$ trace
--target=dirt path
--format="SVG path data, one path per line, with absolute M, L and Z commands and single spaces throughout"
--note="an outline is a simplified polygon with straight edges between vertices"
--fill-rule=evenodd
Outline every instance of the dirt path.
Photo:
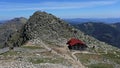
M 59 52 L 56 50 L 54 50 L 48 46 L 46 44 L 42 43 L 42 44 L 44 48 L 47 49 L 48 51 L 51 51 L 51 53 L 53 53 L 58 55 L 68 60 L 68 62 L 72 63 L 72 64 L 74 68 L 85 68 L 85 66 L 81 64 L 81 63 L 75 55 L 76 53 L 82 53 L 78 51 L 75 51 L 75 52 L 70 52 L 70 51 L 67 51 L 66 47 L 65 48 L 58 48 Z M 9 48 L 3 48 L 3 49 L 0 49 L 0 54 L 9 51 Z M 15 51 L 19 51 L 19 50 L 22 50 L 23 48 L 15 48 Z M 86 53 L 84 52 L 84 53 Z M 60 52 L 60 53 L 59 52 Z M 68 53 L 69 52 L 69 53 Z
M 76 68 L 85 68 L 84 64 L 83 66 L 82 63 L 78 60 L 77 59 L 77 58 L 74 54 L 76 53 L 72 53 L 68 54 L 67 51 L 67 49 L 65 48 L 58 49 L 58 52 L 57 49 L 55 50 L 52 49 L 46 45 L 47 44 L 42 43 L 43 47 L 45 47 L 48 51 L 52 51 L 50 52 L 58 55 L 66 59 L 71 63 L 72 63 L 73 67 Z M 60 53 L 58 53 L 59 50 Z
M 85 66 L 81 64 L 81 62 L 77 60 L 77 58 L 74 54 L 74 53 L 69 52 L 71 51 L 67 51 L 70 50 L 66 47 L 49 47 L 49 44 L 45 44 L 41 39 L 40 45 L 41 43 L 42 48 L 43 47 L 48 51 L 54 54 L 59 55 L 59 56 L 64 58 L 65 59 L 69 61 L 67 62 L 70 62 L 74 68 L 85 68 Z
M 84 64 L 83 66 L 82 64 L 75 55 L 76 53 L 80 53 L 78 52 L 73 52 L 71 53 L 73 58 L 74 58 L 74 60 L 80 67 L 81 68 L 85 68 Z
M 76 51 L 72 52 L 73 55 L 78 53 L 89 54 L 93 54 L 93 53 L 86 51 Z

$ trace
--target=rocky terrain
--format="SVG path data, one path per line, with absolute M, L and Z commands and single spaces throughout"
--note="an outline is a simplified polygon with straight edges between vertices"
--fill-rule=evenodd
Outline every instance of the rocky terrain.
M 22 26 L 26 23 L 27 19 L 22 17 L 18 18 L 16 18 L 11 20 L 5 21 L 3 22 L 5 23 L 1 23 L 0 26 L 0 48 L 3 47 L 6 47 L 4 46 L 5 44 L 5 43 L 10 35 L 11 35 L 21 29 Z
M 120 49 L 117 48 L 107 44 L 87 35 L 80 31 L 81 30 L 76 29 L 62 20 L 58 18 L 51 14 L 49 14 L 45 12 L 44 12 L 39 11 L 35 12 L 25 24 L 24 26 L 20 31 L 16 32 L 9 37 L 6 43 L 9 46 L 11 46 L 16 48 L 12 49 L 14 50 L 10 50 L 0 54 L 0 67 L 3 68 L 57 68 L 55 67 L 60 68 L 95 68 L 120 68 Z M 78 38 L 85 42 L 88 46 L 89 48 L 85 51 L 83 51 L 69 50 L 66 44 L 67 41 L 73 37 Z M 14 46 L 18 46 L 20 47 L 16 47 Z M 95 48 L 92 47 L 95 46 Z

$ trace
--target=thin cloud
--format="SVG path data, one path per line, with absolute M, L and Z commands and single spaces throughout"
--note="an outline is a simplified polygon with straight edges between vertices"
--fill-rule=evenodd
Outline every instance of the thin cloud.
M 84 8 L 95 7 L 100 6 L 109 5 L 117 3 L 117 1 L 116 0 L 114 1 L 96 1 L 82 2 L 50 2 L 36 3 L 12 3 L 0 2 L 0 9 L 1 7 L 0 11 L 10 11 L 25 10 L 46 10 L 61 9 L 75 9 Z

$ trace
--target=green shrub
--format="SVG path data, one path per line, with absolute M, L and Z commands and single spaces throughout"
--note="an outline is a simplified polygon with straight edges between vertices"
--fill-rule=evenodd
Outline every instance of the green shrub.
M 95 60 L 102 61 L 102 56 L 101 55 L 93 54 L 76 54 L 76 55 L 80 61 L 84 64 L 89 63 L 91 59 Z
M 22 46 L 22 48 L 34 49 L 43 49 L 43 47 L 37 46 Z
M 89 68 L 114 68 L 113 65 L 109 64 L 106 64 L 101 63 L 97 64 L 92 64 L 87 67 Z
M 119 64 L 120 64 L 120 56 L 120 52 L 116 52 L 116 54 L 108 52 L 110 53 L 106 54 L 101 54 L 106 58 Z M 119 56 L 117 56 L 118 54 Z
M 0 55 L 9 56 L 7 55 L 11 56 L 19 54 L 18 53 L 14 51 L 9 51 L 4 53 L 3 53 Z

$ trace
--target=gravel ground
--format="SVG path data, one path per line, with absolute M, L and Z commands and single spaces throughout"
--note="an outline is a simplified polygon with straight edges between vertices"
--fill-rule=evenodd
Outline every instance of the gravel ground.
M 0 61 L 0 68 L 77 68 L 79 67 L 66 66 L 59 64 L 54 64 L 48 63 L 34 64 L 28 62 L 18 61 Z

